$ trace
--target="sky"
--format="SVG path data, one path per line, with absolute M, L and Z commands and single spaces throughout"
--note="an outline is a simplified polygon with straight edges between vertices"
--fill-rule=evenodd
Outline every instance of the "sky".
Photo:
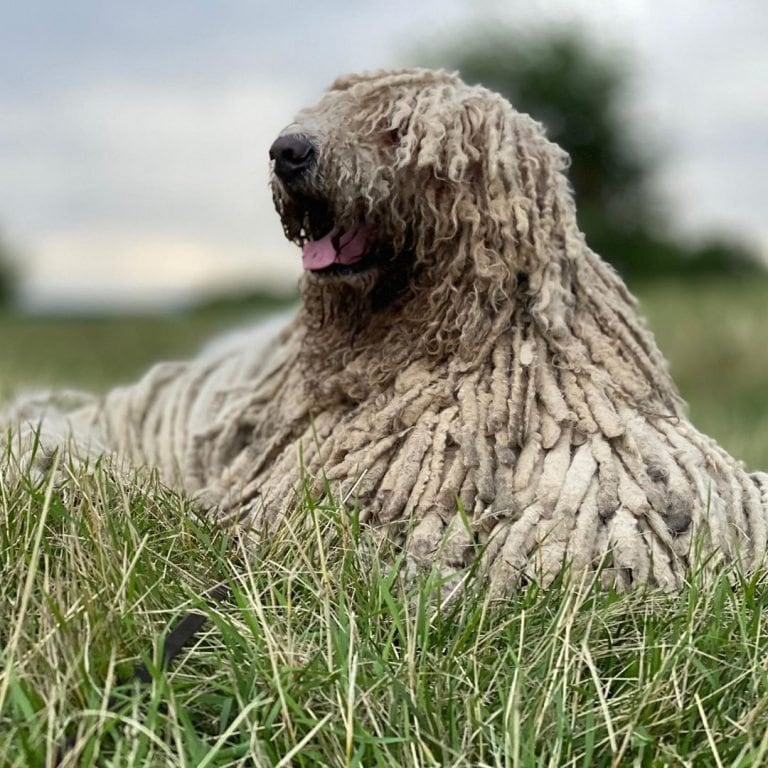
M 768 4 L 762 0 L 548 0 L 435 0 L 378 2 L 343 0 L 262 2 L 258 0 L 66 0 L 0 0 L 0 231 L 20 262 L 22 302 L 29 308 L 159 308 L 189 301 L 207 292 L 264 287 L 290 290 L 301 271 L 298 250 L 285 241 L 268 192 L 268 149 L 275 135 L 300 107 L 313 102 L 339 73 L 417 63 L 424 53 L 459 38 L 480 18 L 497 20 L 515 31 L 556 24 L 582 29 L 598 44 L 621 50 L 635 72 L 626 115 L 662 158 L 655 181 L 669 221 L 685 236 L 698 237 L 721 233 L 739 238 L 768 257 Z

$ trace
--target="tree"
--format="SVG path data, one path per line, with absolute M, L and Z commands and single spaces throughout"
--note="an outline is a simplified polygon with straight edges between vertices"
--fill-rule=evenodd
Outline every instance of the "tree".
M 627 62 L 615 53 L 598 46 L 576 31 L 559 29 L 528 36 L 497 30 L 483 30 L 433 55 L 433 63 L 459 70 L 466 82 L 481 83 L 505 95 L 519 111 L 527 112 L 546 125 L 548 136 L 568 151 L 571 157 L 570 179 L 575 193 L 580 225 L 593 249 L 612 262 L 627 276 L 635 277 L 692 272 L 753 271 L 758 261 L 742 247 L 720 240 L 700 246 L 684 246 L 671 236 L 650 183 L 656 160 L 643 138 L 625 118 L 630 72 Z
M 0 237 L 0 306 L 4 305 L 9 301 L 12 296 L 15 283 L 16 272 L 11 260 L 9 251 L 3 240 Z

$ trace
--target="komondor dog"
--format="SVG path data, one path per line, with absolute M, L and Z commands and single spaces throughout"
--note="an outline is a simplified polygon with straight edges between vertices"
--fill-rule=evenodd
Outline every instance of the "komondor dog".
M 40 429 L 43 449 L 50 450 L 71 434 L 82 453 L 111 452 L 135 465 L 156 465 L 166 480 L 198 496 L 224 521 L 240 521 L 257 534 L 273 529 L 307 489 L 319 495 L 328 487 L 359 508 L 363 521 L 404 547 L 409 570 L 436 567 L 446 574 L 478 573 L 495 593 L 504 593 L 524 581 L 547 582 L 566 565 L 577 573 L 599 568 L 620 586 L 647 582 L 666 589 L 680 586 L 696 554 L 710 564 L 733 560 L 750 569 L 764 561 L 768 518 L 768 475 L 749 475 L 733 458 L 690 424 L 663 358 L 620 277 L 584 243 L 566 175 L 567 155 L 547 140 L 540 125 L 485 88 L 467 86 L 454 74 L 424 70 L 379 71 L 338 79 L 315 106 L 301 112 L 271 146 L 273 198 L 286 234 L 303 251 L 302 307 L 269 344 L 249 335 L 189 363 L 159 365 L 137 384 L 70 408 L 29 400 L 16 403 L 13 418 Z

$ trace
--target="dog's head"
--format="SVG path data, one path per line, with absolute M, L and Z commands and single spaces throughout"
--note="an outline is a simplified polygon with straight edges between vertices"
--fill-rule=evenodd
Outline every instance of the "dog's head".
M 457 287 L 469 279 L 477 290 L 485 282 L 508 295 L 510 280 L 531 267 L 529 249 L 536 246 L 534 230 L 540 218 L 551 217 L 556 183 L 567 159 L 564 153 L 546 140 L 538 123 L 514 111 L 506 100 L 484 88 L 467 86 L 454 74 L 417 69 L 369 73 L 338 79 L 315 106 L 304 110 L 282 132 L 270 149 L 273 197 L 287 237 L 300 245 L 307 281 L 370 293 L 385 284 L 388 298 L 418 283 L 430 291 L 445 281 Z

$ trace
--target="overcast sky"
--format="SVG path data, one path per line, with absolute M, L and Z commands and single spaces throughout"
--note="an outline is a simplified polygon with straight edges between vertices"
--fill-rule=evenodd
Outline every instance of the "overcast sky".
M 482 13 L 521 28 L 553 22 L 587 28 L 597 43 L 622 48 L 633 62 L 636 76 L 630 109 L 641 133 L 663 152 L 657 187 L 669 206 L 669 218 L 686 234 L 732 233 L 768 253 L 768 7 L 766 0 L 628 0 L 612 2 L 423 0 L 365 1 L 153 0 L 0 0 L 0 228 L 23 260 L 25 300 L 31 305 L 158 305 L 191 297 L 207 289 L 264 284 L 293 285 L 301 263 L 295 248 L 285 243 L 267 191 L 267 150 L 277 131 L 341 72 L 414 63 L 422 51 L 456 38 Z

